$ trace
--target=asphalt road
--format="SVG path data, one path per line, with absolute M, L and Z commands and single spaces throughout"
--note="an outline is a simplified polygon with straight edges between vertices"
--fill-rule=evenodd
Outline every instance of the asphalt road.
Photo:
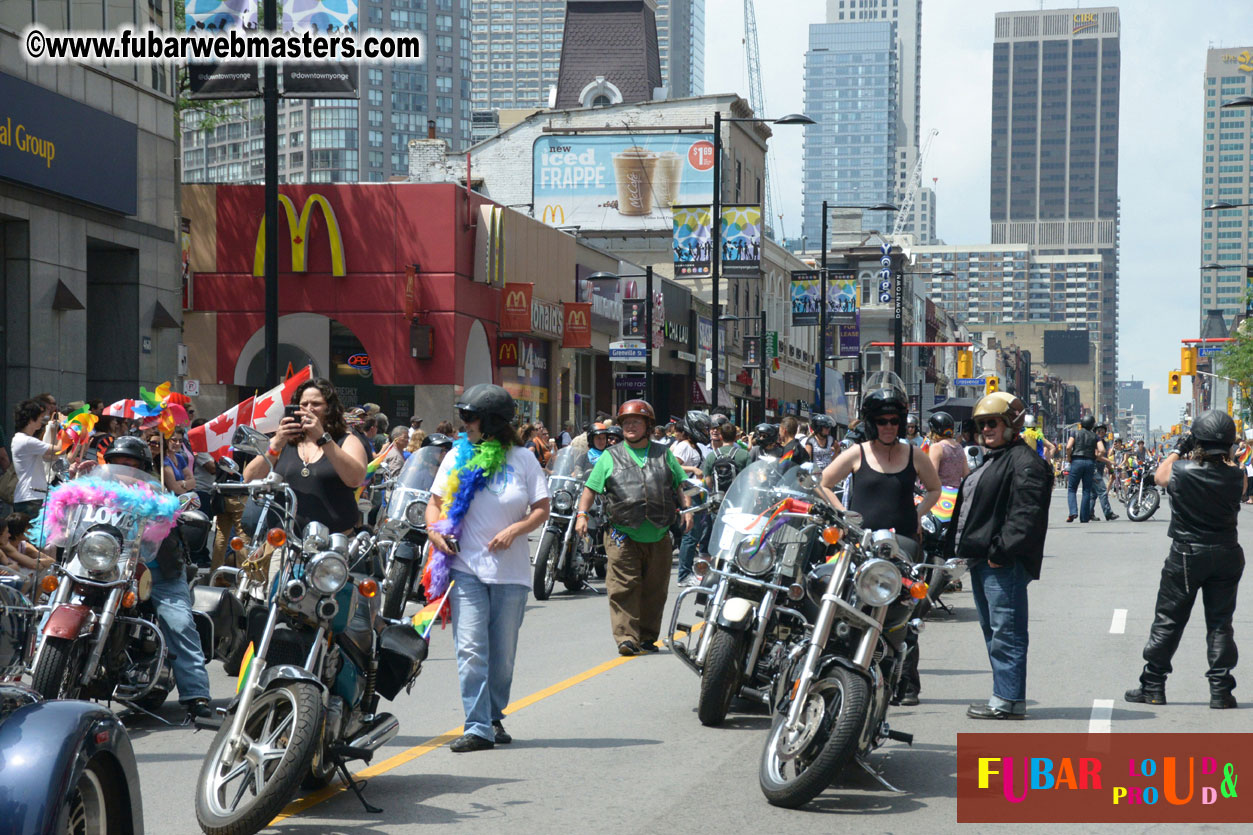
M 603 596 L 555 594 L 547 603 L 529 602 L 522 631 L 508 727 L 516 742 L 488 751 L 457 755 L 447 749 L 462 723 L 451 631 L 435 631 L 431 656 L 411 693 L 389 707 L 401 720 L 401 734 L 375 758 L 366 797 L 385 813 L 369 815 L 350 793 L 339 791 L 278 822 L 268 831 L 290 833 L 409 833 L 452 822 L 466 832 L 678 832 L 723 831 L 811 832 L 844 825 L 860 832 L 917 832 L 978 831 L 956 823 L 955 754 L 957 732 L 1089 732 L 1098 700 L 1113 701 L 1108 727 L 1118 732 L 1253 731 L 1253 686 L 1236 691 L 1243 709 L 1219 712 L 1208 710 L 1203 619 L 1197 610 L 1180 648 L 1168 687 L 1169 706 L 1127 705 L 1121 693 L 1136 684 L 1167 541 L 1168 504 L 1149 522 L 1065 523 L 1065 492 L 1054 492 L 1042 579 L 1030 588 L 1029 720 L 1021 723 L 980 723 L 964 717 L 965 706 L 990 695 L 991 677 L 970 593 L 953 594 L 953 616 L 930 621 L 922 640 L 922 705 L 889 711 L 892 727 L 915 734 L 913 747 L 891 742 L 873 757 L 902 795 L 885 791 L 865 773 L 852 774 L 801 811 L 779 810 L 763 801 L 756 770 L 769 719 L 759 710 L 733 714 L 721 729 L 703 728 L 694 714 L 699 679 L 667 651 L 639 658 L 617 658 Z M 153 833 L 195 833 L 194 786 L 211 735 L 139 719 L 129 723 L 139 758 L 147 826 Z M 235 687 L 215 663 L 210 668 L 214 695 L 225 699 Z M 1237 610 L 1236 636 L 1248 642 L 1253 613 L 1247 604 Z M 1102 826 L 1019 826 L 1028 831 L 1100 831 Z M 1241 527 L 1253 533 L 1253 514 L 1244 513 Z

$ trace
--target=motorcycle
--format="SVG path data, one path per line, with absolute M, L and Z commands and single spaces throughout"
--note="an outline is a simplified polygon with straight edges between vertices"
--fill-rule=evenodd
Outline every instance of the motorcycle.
M 175 683 L 151 595 L 155 571 L 162 571 L 166 548 L 193 552 L 204 545 L 211 523 L 200 511 L 188 510 L 150 474 L 121 464 L 95 466 L 88 477 L 70 480 L 49 496 L 50 543 L 65 548 L 66 560 L 41 581 L 42 591 L 53 593 L 46 608 L 49 613 L 32 667 L 32 687 L 45 699 L 69 698 L 108 699 L 149 715 L 164 703 Z M 237 627 L 242 612 L 219 590 L 198 597 L 193 613 L 205 658 L 224 658 L 233 652 L 241 638 Z M 172 566 L 185 564 L 176 554 Z
M 550 514 L 537 548 L 533 562 L 533 592 L 536 599 L 542 601 L 550 597 L 557 579 L 561 580 L 568 592 L 576 592 L 585 588 L 601 594 L 588 581 L 593 572 L 602 579 L 606 576 L 607 558 L 598 533 L 602 525 L 601 501 L 597 499 L 588 515 L 588 536 L 578 538 L 574 532 L 577 508 L 590 467 L 585 454 L 566 447 L 559 451 L 552 464 L 549 480 Z
M 808 474 L 796 467 L 783 474 L 774 460 L 762 459 L 745 468 L 722 497 L 710 536 L 712 560 L 696 559 L 694 569 L 702 584 L 681 590 L 673 609 L 667 641 L 675 655 L 701 677 L 697 709 L 699 721 L 706 726 L 721 725 L 736 696 L 769 705 L 771 684 L 785 659 L 789 640 L 810 626 L 805 616 L 787 604 L 803 597 L 802 581 L 809 566 L 822 555 L 823 545 L 806 514 L 792 510 L 797 497 L 808 495 L 799 486 L 799 479 Z M 690 626 L 679 623 L 684 603 L 690 597 L 704 603 L 705 621 L 695 647 L 691 647 Z M 673 639 L 681 631 L 689 633 L 686 642 Z
M 337 771 L 369 812 L 381 811 L 366 802 L 360 782 L 348 775 L 346 760 L 370 761 L 375 751 L 396 736 L 400 725 L 393 715 L 378 711 L 380 697 L 393 700 L 414 682 L 427 655 L 427 642 L 409 623 L 388 621 L 379 615 L 378 584 L 371 576 L 350 573 L 351 542 L 345 534 L 331 534 L 323 524 L 310 522 L 299 536 L 295 530 L 296 496 L 282 478 L 272 471 L 265 478 L 238 485 L 217 485 L 220 491 L 279 496 L 283 527 L 271 532 L 276 569 L 268 609 L 249 612 L 248 637 L 257 650 L 241 672 L 236 698 L 221 713 L 222 719 L 200 770 L 195 801 L 197 821 L 208 835 L 251 833 L 264 828 L 301 788 L 322 788 Z M 232 440 L 234 447 L 262 456 L 269 439 L 248 427 L 240 427 Z M 213 720 L 197 720 L 197 726 L 213 727 Z
M 376 538 L 379 554 L 385 554 L 382 589 L 382 616 L 393 620 L 402 616 L 407 601 L 423 602 L 425 598 L 420 581 L 422 565 L 427 541 L 425 514 L 430 497 L 430 490 L 445 452 L 441 447 L 428 446 L 412 454 L 399 472 L 377 528 Z
M 1156 511 L 1160 505 L 1160 494 L 1154 478 L 1156 466 L 1148 462 L 1134 466 L 1126 481 L 1127 495 L 1126 505 L 1128 518 L 1136 522 L 1148 520 Z
M 827 788 L 851 762 L 856 762 L 890 790 L 897 791 L 868 764 L 867 756 L 889 739 L 912 744 L 912 735 L 893 730 L 886 720 L 887 709 L 903 670 L 909 630 L 922 628 L 914 613 L 919 599 L 926 597 L 925 567 L 914 564 L 918 545 L 887 530 L 864 530 L 858 513 L 834 511 L 811 478 L 801 480 L 801 487 L 812 490 L 805 500 L 794 499 L 790 510 L 812 538 L 820 538 L 823 550 L 817 566 L 806 573 L 800 610 L 811 624 L 789 643 L 770 696 L 774 719 L 760 761 L 759 783 L 770 804 L 790 808 L 802 806 Z

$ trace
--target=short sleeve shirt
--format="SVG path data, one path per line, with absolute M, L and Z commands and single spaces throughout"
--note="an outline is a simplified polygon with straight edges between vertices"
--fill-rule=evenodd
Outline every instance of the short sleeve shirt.
M 612 476 L 614 465 L 613 457 L 608 454 L 601 454 L 585 484 L 590 489 L 597 493 L 603 493 L 608 479 Z M 659 527 L 646 519 L 640 526 L 633 528 L 618 528 L 621 532 L 636 542 L 645 543 L 659 542 L 667 534 L 668 529 Z M 677 491 L 687 476 L 670 450 L 666 450 L 666 459 L 673 478 L 673 485 Z M 642 469 L 648 460 L 648 448 L 638 449 L 627 445 L 626 449 Z
M 524 448 L 510 447 L 503 470 L 488 480 L 487 484 L 475 494 L 463 519 L 459 539 L 460 552 L 454 558 L 452 569 L 475 575 L 482 583 L 531 586 L 531 568 L 529 558 L 529 544 L 527 536 L 518 536 L 508 548 L 494 551 L 488 549 L 488 543 L 503 529 L 526 518 L 532 505 L 549 497 L 547 478 L 532 453 Z M 436 475 L 431 492 L 439 496 L 445 505 L 454 498 L 447 494 L 448 477 L 457 456 L 450 454 L 445 456 Z
M 11 448 L 11 457 L 16 470 L 17 482 L 14 493 L 14 503 L 46 499 L 48 487 L 44 465 L 43 456 L 52 447 L 39 438 L 20 432 L 13 437 Z

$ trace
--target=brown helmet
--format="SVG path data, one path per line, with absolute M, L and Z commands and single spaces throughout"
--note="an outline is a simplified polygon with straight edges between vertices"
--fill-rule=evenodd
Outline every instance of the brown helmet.
M 997 391 L 986 395 L 977 402 L 973 410 L 973 420 L 982 417 L 1000 417 L 1005 421 L 1007 428 L 1005 440 L 1009 441 L 1023 429 L 1026 412 L 1026 407 L 1022 400 L 1016 396 L 1007 392 Z
M 631 415 L 639 416 L 645 418 L 651 426 L 656 423 L 656 419 L 654 409 L 646 400 L 640 399 L 633 399 L 624 402 L 620 407 L 618 411 L 617 418 L 619 422 L 625 417 Z

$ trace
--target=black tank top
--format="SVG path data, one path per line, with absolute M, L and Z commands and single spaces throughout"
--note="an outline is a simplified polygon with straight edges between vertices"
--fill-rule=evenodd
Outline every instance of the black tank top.
M 850 509 L 860 514 L 863 518 L 865 527 L 872 529 L 893 528 L 900 536 L 916 537 L 918 521 L 914 500 L 914 485 L 916 478 L 912 446 L 901 444 L 909 453 L 906 466 L 903 470 L 893 473 L 881 473 L 871 468 L 867 462 L 864 445 L 859 445 L 861 456 L 861 466 L 853 473 Z
M 294 445 L 284 446 L 274 469 L 285 479 L 296 495 L 297 503 L 297 523 L 302 530 L 309 521 L 317 521 L 326 525 L 333 532 L 343 532 L 355 527 L 359 518 L 359 513 L 353 489 L 344 484 L 325 454 L 307 467 L 309 476 L 301 475 L 305 467 Z M 349 435 L 345 434 L 333 441 L 342 447 Z

